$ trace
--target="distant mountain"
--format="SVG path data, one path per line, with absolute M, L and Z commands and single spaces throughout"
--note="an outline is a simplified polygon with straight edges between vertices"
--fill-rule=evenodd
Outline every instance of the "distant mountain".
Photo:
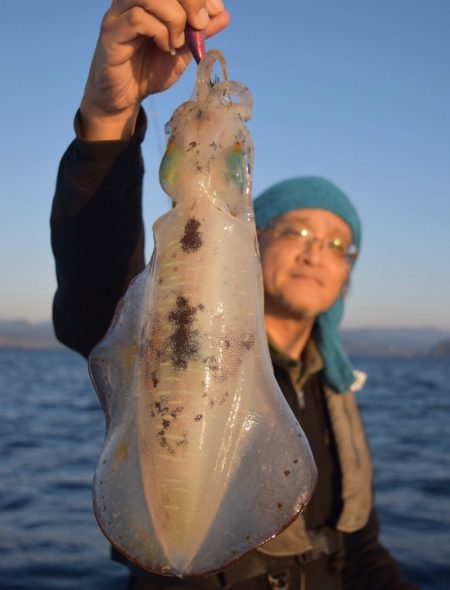
M 31 323 L 25 320 L 0 320 L 0 348 L 13 348 L 34 349 L 55 350 L 64 348 L 57 340 L 54 334 L 53 327 L 51 322 Z
M 449 355 L 450 345 L 450 330 L 446 331 L 430 328 L 368 328 L 346 329 L 341 331 L 344 348 L 350 356 L 395 357 L 404 357 L 427 356 L 441 357 Z M 56 339 L 51 322 L 31 323 L 25 320 L 0 320 L 0 347 L 55 350 L 64 348 Z
M 450 359 L 450 339 L 439 342 L 434 345 L 429 352 L 429 355 L 435 358 L 446 358 Z
M 341 331 L 344 347 L 350 356 L 369 356 L 380 357 L 384 356 L 403 357 L 428 356 L 432 348 L 440 342 L 450 339 L 450 330 L 442 330 L 431 328 L 382 328 L 366 327 L 368 328 L 346 329 Z

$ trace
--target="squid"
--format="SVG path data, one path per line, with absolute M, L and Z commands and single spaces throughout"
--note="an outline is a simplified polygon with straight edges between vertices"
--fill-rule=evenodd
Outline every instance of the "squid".
M 312 494 L 317 474 L 310 447 L 274 378 L 264 327 L 262 282 L 251 195 L 253 144 L 245 123 L 252 113 L 252 95 L 244 85 L 229 80 L 223 54 L 211 49 L 198 66 L 194 99 L 178 106 L 167 126 L 169 140 L 160 168 L 160 183 L 173 202 L 173 208 L 153 223 L 154 251 L 149 265 L 134 280 L 119 303 L 109 331 L 89 357 L 90 374 L 106 416 L 106 436 L 95 474 L 93 489 L 95 516 L 104 534 L 120 553 L 144 570 L 177 577 L 194 577 L 219 572 L 287 527 L 298 516 Z M 211 83 L 212 68 L 218 62 L 222 70 L 221 79 Z

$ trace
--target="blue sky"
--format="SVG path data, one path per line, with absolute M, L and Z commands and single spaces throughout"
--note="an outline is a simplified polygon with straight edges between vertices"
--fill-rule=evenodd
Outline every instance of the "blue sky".
M 228 61 L 230 77 L 245 83 L 253 91 L 255 107 L 250 127 L 255 145 L 254 195 L 272 183 L 293 175 L 320 174 L 334 181 L 350 195 L 363 219 L 363 250 L 354 272 L 344 326 L 432 326 L 450 329 L 450 34 L 450 3 L 446 0 L 380 0 L 365 3 L 360 0 L 287 0 L 282 3 L 264 3 L 251 0 L 230 0 L 227 5 L 233 17 L 229 29 L 208 44 L 222 50 Z M 3 1 L 0 35 L 2 62 L 2 94 L 0 114 L 0 253 L 0 318 L 26 318 L 33 321 L 49 319 L 55 282 L 48 221 L 59 159 L 73 137 L 72 121 L 81 97 L 101 18 L 110 3 L 105 0 L 41 0 Z M 162 129 L 175 107 L 192 94 L 195 68 L 192 64 L 182 80 L 173 89 L 144 102 L 151 123 L 143 150 L 146 163 L 145 200 L 148 257 L 152 249 L 150 226 L 170 206 L 157 181 Z

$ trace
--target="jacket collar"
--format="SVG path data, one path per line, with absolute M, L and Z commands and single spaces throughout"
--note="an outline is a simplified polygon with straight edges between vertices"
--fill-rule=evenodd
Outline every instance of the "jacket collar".
M 289 374 L 293 382 L 297 387 L 302 388 L 304 384 L 310 377 L 323 369 L 324 364 L 320 353 L 313 339 L 309 339 L 299 359 L 293 359 L 279 349 L 268 333 L 267 335 L 269 347 L 273 364 L 286 370 Z

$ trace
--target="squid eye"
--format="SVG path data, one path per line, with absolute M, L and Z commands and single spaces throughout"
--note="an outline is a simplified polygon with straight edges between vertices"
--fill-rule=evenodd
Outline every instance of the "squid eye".
M 240 142 L 236 142 L 227 150 L 226 159 L 226 174 L 229 180 L 237 184 L 242 192 L 243 190 L 245 177 L 244 172 L 245 158 L 242 144 Z
M 174 184 L 176 177 L 176 172 L 179 160 L 180 150 L 173 141 L 168 143 L 166 151 L 164 156 L 161 162 L 159 173 L 160 184 L 164 187 L 169 186 Z

